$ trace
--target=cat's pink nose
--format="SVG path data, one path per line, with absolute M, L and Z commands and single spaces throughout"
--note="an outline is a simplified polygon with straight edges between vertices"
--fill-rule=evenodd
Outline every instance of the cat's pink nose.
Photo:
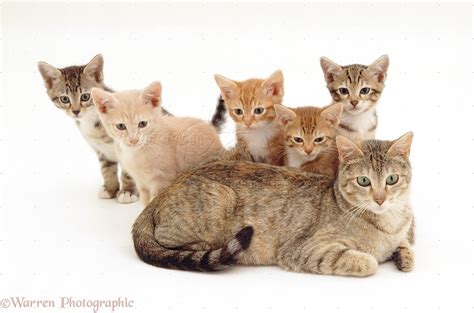
M 383 198 L 377 198 L 373 200 L 378 204 L 381 205 L 384 203 L 385 199 Z
M 310 155 L 312 153 L 313 149 L 311 148 L 312 149 L 308 148 L 305 148 L 305 150 L 306 154 Z
M 357 100 L 351 100 L 350 102 L 353 107 L 355 108 L 358 104 L 359 101 Z
M 136 145 L 139 141 L 139 139 L 137 138 L 129 138 L 129 140 L 128 140 L 130 145 Z

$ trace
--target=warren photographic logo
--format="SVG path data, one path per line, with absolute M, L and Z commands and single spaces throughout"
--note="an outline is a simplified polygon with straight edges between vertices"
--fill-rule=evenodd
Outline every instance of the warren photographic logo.
M 66 311 L 75 311 L 86 312 L 85 309 L 93 313 L 102 312 L 116 312 L 121 309 L 134 308 L 134 300 L 126 298 L 119 297 L 115 299 L 82 299 L 71 297 L 60 297 L 52 299 L 35 299 L 19 296 L 15 296 L 13 297 L 6 297 L 0 300 L 0 309 L 13 309 L 24 310 L 28 312 L 33 312 L 33 310 L 38 309 L 52 308 L 63 309 Z

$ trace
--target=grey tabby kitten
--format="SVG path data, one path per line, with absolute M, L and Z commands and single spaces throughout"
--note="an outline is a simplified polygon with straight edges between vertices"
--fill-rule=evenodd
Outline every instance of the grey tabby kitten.
M 38 67 L 43 79 L 48 95 L 55 106 L 65 111 L 67 115 L 74 119 L 81 133 L 88 143 L 97 153 L 101 167 L 101 170 L 104 182 L 99 191 L 99 198 L 105 198 L 105 199 L 117 197 L 120 203 L 129 203 L 137 201 L 138 197 L 138 192 L 132 179 L 126 172 L 122 171 L 121 176 L 121 183 L 119 183 L 118 177 L 118 161 L 115 154 L 113 140 L 106 132 L 100 121 L 96 110 L 90 95 L 91 89 L 95 87 L 109 91 L 113 91 L 104 84 L 103 67 L 103 57 L 99 54 L 92 59 L 87 65 L 58 68 L 44 62 L 39 62 Z
M 136 252 L 144 262 L 160 267 L 199 271 L 214 271 L 223 269 L 233 264 L 258 265 L 278 265 L 287 270 L 312 273 L 363 277 L 374 274 L 378 267 L 378 263 L 393 260 L 400 271 L 412 271 L 414 264 L 414 256 L 411 248 L 414 221 L 409 202 L 409 189 L 411 178 L 409 154 L 413 133 L 408 133 L 395 141 L 368 140 L 359 145 L 339 135 L 336 140 L 340 162 L 339 176 L 336 181 L 316 174 L 295 169 L 248 162 L 222 161 L 206 165 L 182 175 L 167 189 L 155 198 L 140 215 L 133 226 L 132 233 Z

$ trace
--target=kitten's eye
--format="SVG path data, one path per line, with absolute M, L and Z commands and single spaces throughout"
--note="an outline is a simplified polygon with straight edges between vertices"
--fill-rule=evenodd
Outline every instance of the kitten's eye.
M 315 138 L 314 142 L 317 143 L 323 143 L 321 142 L 325 141 L 326 137 L 319 137 Z
M 239 116 L 243 114 L 243 110 L 239 108 L 235 109 L 234 110 L 234 114 Z
M 147 126 L 148 122 L 146 121 L 141 121 L 138 123 L 138 127 L 141 128 L 143 128 Z
M 386 179 L 386 184 L 389 185 L 393 185 L 397 183 L 399 179 L 399 175 L 395 174 L 393 174 L 389 175 Z
M 293 137 L 293 141 L 297 143 L 302 143 L 304 140 L 300 137 Z
M 65 104 L 70 103 L 70 100 L 68 96 L 60 96 L 59 98 L 61 102 Z
M 369 87 L 365 87 L 360 90 L 360 94 L 361 94 L 365 95 L 369 93 L 371 89 Z
M 359 176 L 358 178 L 357 176 L 357 181 L 360 186 L 366 187 L 370 185 L 371 183 L 369 178 L 365 176 Z
M 339 93 L 342 95 L 347 95 L 349 94 L 349 90 L 346 88 L 342 88 L 344 87 L 340 88 L 339 89 Z
M 90 100 L 90 93 L 83 93 L 81 96 L 81 101 L 85 102 Z
M 122 131 L 126 129 L 126 125 L 122 123 L 118 123 L 120 124 L 116 124 L 116 127 L 117 129 Z
M 254 113 L 258 115 L 262 114 L 263 113 L 265 109 L 262 107 L 258 107 L 254 109 Z

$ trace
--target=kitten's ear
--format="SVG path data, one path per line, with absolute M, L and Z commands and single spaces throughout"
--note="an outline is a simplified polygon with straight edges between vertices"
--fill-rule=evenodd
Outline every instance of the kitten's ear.
M 99 83 L 103 82 L 103 58 L 101 54 L 98 54 L 86 65 L 83 71 L 84 75 L 85 75 Z
M 49 90 L 57 80 L 59 80 L 62 74 L 61 74 L 60 70 L 53 66 L 45 62 L 38 62 L 38 67 L 40 74 L 41 74 L 44 81 L 45 87 Z
M 286 126 L 292 123 L 296 117 L 296 113 L 292 110 L 280 104 L 274 104 L 274 108 L 279 122 L 281 126 Z
M 239 93 L 239 89 L 237 83 L 230 79 L 218 74 L 214 74 L 214 78 L 217 84 L 221 91 L 221 94 L 224 100 L 228 100 L 237 97 Z
M 357 145 L 347 138 L 340 135 L 336 137 L 336 144 L 338 151 L 339 156 L 339 160 L 343 163 L 347 163 L 348 161 L 362 157 L 364 155 L 362 151 Z
M 271 97 L 276 96 L 282 98 L 284 94 L 284 90 L 283 86 L 284 80 L 283 74 L 281 70 L 278 70 L 274 72 L 263 82 L 262 87 L 263 94 L 267 97 Z
M 341 70 L 342 72 L 342 67 L 336 63 L 325 57 L 321 57 L 320 60 L 320 64 L 324 73 L 324 75 L 325 79 L 328 84 L 334 82 L 334 76 L 340 74 Z
M 405 159 L 408 160 L 409 158 L 411 145 L 413 138 L 413 132 L 408 132 L 399 138 L 393 141 L 391 146 L 390 147 L 387 152 L 387 155 L 396 156 L 401 156 Z
M 368 70 L 375 75 L 377 79 L 379 82 L 383 82 L 387 76 L 387 72 L 389 64 L 389 59 L 388 55 L 383 55 L 380 57 L 370 65 L 368 66 Z
M 162 84 L 158 81 L 156 81 L 152 83 L 141 92 L 140 97 L 142 100 L 143 104 L 150 105 L 155 108 L 160 106 L 161 102 Z
M 343 105 L 340 101 L 336 103 L 331 105 L 324 110 L 321 114 L 322 117 L 326 122 L 328 124 L 332 127 L 336 127 L 339 125 L 341 116 L 343 109 Z
M 112 108 L 116 101 L 115 96 L 114 98 L 113 94 L 99 88 L 92 88 L 91 93 L 92 98 L 98 112 L 104 114 L 108 113 L 111 108 Z

